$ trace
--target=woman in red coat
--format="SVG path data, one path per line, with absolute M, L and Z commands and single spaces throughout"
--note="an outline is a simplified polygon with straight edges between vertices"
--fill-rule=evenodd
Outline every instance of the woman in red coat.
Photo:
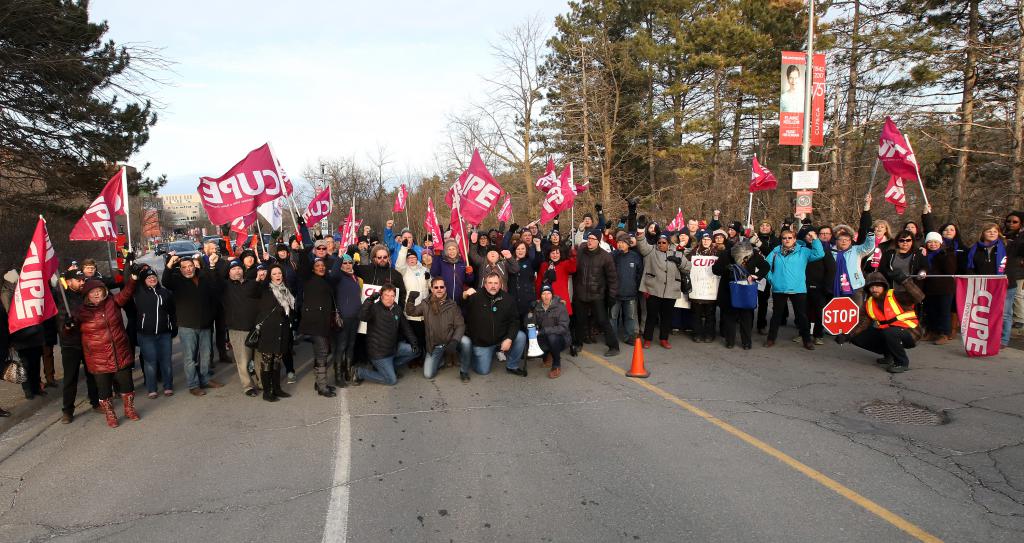
M 564 247 L 552 246 L 545 261 L 541 265 L 535 279 L 537 292 L 539 297 L 542 285 L 546 283 L 551 285 L 553 294 L 565 301 L 569 315 L 572 315 L 569 292 L 570 276 L 576 272 L 576 259 L 574 254 L 563 254 Z
M 119 425 L 111 403 L 112 387 L 115 379 L 124 405 L 125 417 L 137 421 L 139 417 L 134 407 L 134 388 L 131 370 L 134 362 L 134 350 L 129 341 L 121 314 L 121 307 L 131 301 L 137 283 L 133 274 L 124 287 L 115 295 L 111 296 L 103 282 L 98 279 L 91 279 L 85 283 L 86 300 L 74 314 L 74 323 L 80 327 L 85 363 L 88 371 L 94 375 L 98 390 L 99 404 L 109 427 L 114 428 Z

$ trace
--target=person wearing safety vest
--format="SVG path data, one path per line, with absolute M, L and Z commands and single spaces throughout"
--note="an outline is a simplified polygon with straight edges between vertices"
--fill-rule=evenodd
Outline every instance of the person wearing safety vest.
M 924 299 L 924 294 L 915 283 L 915 279 L 900 271 L 894 274 L 895 287 L 890 289 L 886 279 L 880 272 L 872 272 L 867 277 L 865 289 L 867 295 L 861 306 L 859 323 L 850 333 L 836 336 L 836 342 L 840 344 L 850 341 L 858 347 L 883 355 L 877 362 L 888 366 L 886 370 L 891 373 L 901 373 L 909 370 L 909 358 L 905 349 L 914 347 L 923 333 L 914 307 Z

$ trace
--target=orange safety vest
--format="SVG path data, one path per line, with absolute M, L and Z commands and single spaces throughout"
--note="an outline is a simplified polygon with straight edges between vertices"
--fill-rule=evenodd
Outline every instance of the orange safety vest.
M 893 326 L 913 329 L 919 327 L 918 318 L 913 308 L 905 311 L 895 299 L 894 294 L 894 290 L 890 289 L 886 294 L 885 298 L 886 300 L 881 310 L 873 297 L 869 297 L 865 306 L 866 311 L 869 317 L 878 322 L 878 328 L 883 329 Z

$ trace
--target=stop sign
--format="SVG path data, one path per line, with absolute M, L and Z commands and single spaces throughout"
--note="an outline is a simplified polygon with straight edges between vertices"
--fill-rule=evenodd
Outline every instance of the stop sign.
M 848 333 L 856 327 L 859 321 L 860 308 L 857 305 L 851 298 L 843 297 L 835 297 L 824 308 L 822 314 L 822 325 L 830 334 L 835 335 L 844 333 Z

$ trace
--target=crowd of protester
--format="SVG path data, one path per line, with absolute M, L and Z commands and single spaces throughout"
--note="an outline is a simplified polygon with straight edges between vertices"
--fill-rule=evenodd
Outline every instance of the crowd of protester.
M 139 358 L 148 399 L 173 395 L 172 338 L 177 337 L 189 393 L 198 397 L 224 385 L 212 379 L 214 360 L 235 364 L 242 394 L 274 402 L 290 396 L 282 384 L 295 384 L 295 342 L 312 343 L 315 393 L 330 398 L 338 389 L 366 381 L 395 386 L 405 366 L 421 366 L 425 378 L 432 379 L 445 367 L 458 367 L 461 381 L 490 372 L 495 359 L 511 374 L 527 377 L 528 339 L 534 332 L 549 379 L 561 376 L 563 351 L 575 358 L 584 345 L 604 340 L 606 357 L 618 356 L 622 342 L 649 348 L 673 349 L 672 334 L 687 334 L 693 342 L 719 342 L 728 349 L 753 349 L 755 332 L 770 349 L 792 316 L 796 332 L 792 340 L 810 351 L 823 344 L 822 308 L 834 297 L 850 297 L 861 309 L 860 323 L 853 332 L 835 337 L 881 355 L 877 361 L 894 374 L 909 369 L 907 349 L 924 340 L 944 345 L 957 334 L 954 274 L 1004 275 L 1009 279 L 1001 344 L 1008 344 L 1012 328 L 1024 326 L 1022 212 L 1009 212 L 1003 225 L 985 223 L 976 242 L 963 239 L 957 223 L 938 224 L 927 206 L 919 223 L 909 220 L 897 230 L 884 220 L 873 220 L 870 197 L 866 197 L 858 226 L 817 224 L 808 215 L 757 224 L 724 223 L 718 210 L 709 221 L 691 219 L 677 231 L 637 213 L 636 201 L 629 202 L 627 215 L 610 222 L 599 205 L 578 224 L 563 230 L 557 218 L 546 233 L 535 223 L 472 230 L 462 250 L 446 231 L 443 241 L 428 235 L 418 241 L 408 229 L 395 233 L 389 220 L 380 235 L 365 225 L 354 245 L 343 246 L 332 236 L 313 238 L 300 219 L 298 234 L 271 247 L 244 248 L 236 253 L 212 240 L 192 259 L 168 254 L 162 275 L 127 254 L 123 276 L 103 277 L 92 260 L 66 266 L 54 288 L 60 311 L 55 318 L 12 334 L 0 331 L 0 353 L 14 352 L 27 371 L 24 393 L 30 399 L 60 386 L 65 424 L 73 421 L 80 374 L 84 375 L 89 402 L 114 428 L 119 424 L 112 400 L 121 398 L 125 418 L 138 420 L 132 372 Z M 0 319 L 5 323 L 18 270 L 3 275 Z M 59 346 L 64 383 L 55 382 L 54 347 Z

